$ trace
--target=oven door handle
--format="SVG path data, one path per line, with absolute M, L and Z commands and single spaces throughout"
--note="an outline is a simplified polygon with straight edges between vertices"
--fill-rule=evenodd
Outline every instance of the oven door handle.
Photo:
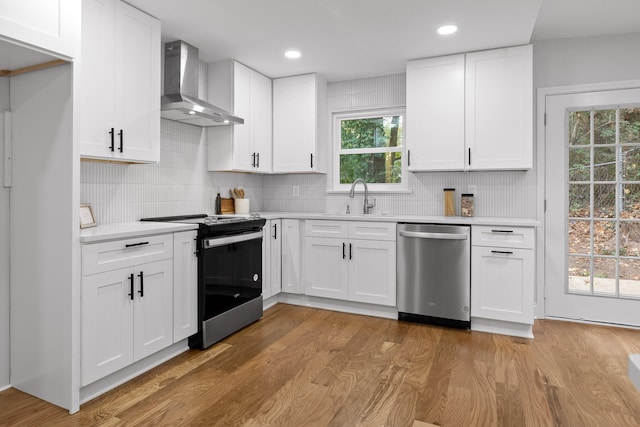
M 263 232 L 254 232 L 250 233 L 232 236 L 226 237 L 221 237 L 204 239 L 203 244 L 204 249 L 223 246 L 231 244 L 243 242 L 257 239 L 261 239 L 263 236 Z

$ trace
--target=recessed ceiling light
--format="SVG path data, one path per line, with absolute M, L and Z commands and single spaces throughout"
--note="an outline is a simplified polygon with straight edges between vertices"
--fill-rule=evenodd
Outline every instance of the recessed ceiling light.
M 301 57 L 301 53 L 299 51 L 295 50 L 288 50 L 290 51 L 286 51 L 284 55 L 288 58 L 291 59 L 296 59 Z
M 449 35 L 454 33 L 457 32 L 458 28 L 456 25 L 446 25 L 439 27 L 437 30 L 438 34 L 443 35 Z
M 196 112 L 192 110 L 188 112 L 188 114 L 193 115 L 197 114 L 196 113 Z

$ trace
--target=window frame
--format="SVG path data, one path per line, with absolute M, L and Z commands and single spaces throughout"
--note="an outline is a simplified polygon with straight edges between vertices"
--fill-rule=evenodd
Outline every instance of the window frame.
M 370 110 L 363 110 L 333 113 L 332 122 L 332 192 L 348 192 L 351 187 L 351 183 L 345 184 L 340 184 L 340 155 L 344 153 L 341 144 L 341 122 L 345 120 L 352 120 L 372 118 L 397 115 L 402 116 L 402 145 L 397 149 L 379 148 L 349 149 L 351 154 L 360 154 L 397 152 L 401 152 L 401 183 L 396 184 L 386 183 L 371 183 L 367 182 L 369 192 L 387 193 L 408 192 L 407 176 L 408 170 L 406 159 L 406 142 L 404 137 L 406 133 L 406 107 L 394 107 L 389 108 Z

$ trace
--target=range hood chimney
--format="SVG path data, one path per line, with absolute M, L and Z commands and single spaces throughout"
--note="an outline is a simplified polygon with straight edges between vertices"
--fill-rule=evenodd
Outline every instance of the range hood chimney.
M 161 99 L 161 117 L 167 119 L 204 127 L 226 125 L 243 124 L 244 120 L 220 108 L 198 99 L 198 78 L 199 68 L 198 49 L 180 40 L 165 44 L 164 95 Z

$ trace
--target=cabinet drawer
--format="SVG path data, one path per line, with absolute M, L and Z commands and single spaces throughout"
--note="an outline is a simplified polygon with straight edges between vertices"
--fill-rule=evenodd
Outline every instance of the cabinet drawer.
M 311 237 L 321 237 L 344 238 L 348 238 L 349 222 L 345 221 L 321 220 L 309 220 L 305 222 L 305 235 Z
M 514 227 L 492 226 L 472 226 L 472 246 L 487 246 L 512 248 L 533 249 L 535 241 L 534 229 L 529 227 Z
M 148 236 L 102 243 L 88 244 L 82 246 L 82 274 L 85 276 L 97 273 L 123 268 L 130 267 L 136 264 L 168 259 L 173 257 L 173 234 L 165 234 L 161 235 Z
M 356 239 L 371 240 L 394 241 L 396 240 L 396 224 L 391 222 L 349 222 L 349 238 Z

